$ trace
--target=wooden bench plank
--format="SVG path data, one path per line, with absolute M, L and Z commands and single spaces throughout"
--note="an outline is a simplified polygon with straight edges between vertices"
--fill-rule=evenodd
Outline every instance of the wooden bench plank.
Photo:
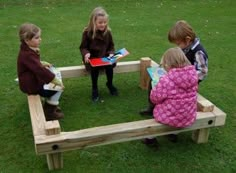
M 221 110 L 217 107 L 215 105 L 213 112 L 213 113 L 216 117 L 215 126 L 223 126 L 225 124 L 226 118 L 226 113 Z
M 197 143 L 200 144 L 200 143 L 204 143 L 208 142 L 208 140 L 210 132 L 210 128 L 201 128 L 203 129 L 198 129 L 193 131 L 192 134 L 192 140 Z M 214 108 L 213 102 L 212 104 L 209 100 L 208 100 L 198 93 L 197 102 L 197 110 L 201 112 L 212 112 Z
M 191 126 L 186 128 L 178 129 L 180 128 L 174 128 L 158 123 L 153 119 L 117 124 L 98 127 L 86 129 L 70 132 L 63 132 L 59 135 L 47 136 L 45 135 L 37 136 L 35 141 L 37 148 L 37 153 L 40 154 L 52 153 L 57 152 L 61 152 L 71 150 L 80 149 L 102 145 L 121 142 L 134 140 L 144 138 L 144 137 L 159 136 L 174 133 L 178 133 L 186 131 L 191 131 L 197 129 L 212 127 L 216 126 L 215 121 L 216 116 L 211 112 L 198 112 L 197 119 L 195 123 Z
M 34 136 L 47 134 L 48 135 L 60 132 L 60 125 L 58 120 L 50 121 L 46 121 L 44 114 L 44 113 L 40 95 L 28 95 L 28 102 L 30 115 L 31 119 L 33 134 Z
M 49 170 L 62 169 L 63 167 L 63 153 L 59 152 L 60 153 L 47 154 L 47 161 Z M 58 121 L 47 121 L 45 125 L 46 135 L 51 135 L 60 134 L 61 130 L 60 125 Z
M 58 120 L 53 120 L 55 121 L 46 121 L 45 126 L 46 135 L 50 135 L 59 134 L 61 131 L 60 125 Z
M 84 65 L 79 65 L 81 66 L 74 66 L 64 67 L 60 67 L 58 68 L 60 71 L 62 75 L 62 78 L 69 78 L 76 77 L 85 76 L 89 74 L 86 70 Z M 135 72 L 140 71 L 140 61 L 128 61 L 126 62 L 118 62 L 116 67 L 114 69 L 114 73 L 120 73 Z
M 201 128 L 203 129 L 198 129 L 193 131 L 192 134 L 192 140 L 197 143 L 200 144 L 200 143 L 204 143 L 208 142 L 209 132 L 210 134 L 210 128 Z
M 226 118 L 226 114 L 217 107 L 213 105 L 213 110 L 208 107 L 208 109 L 207 106 L 210 105 L 206 102 L 205 101 L 206 105 L 203 104 L 202 106 L 203 106 L 202 108 L 205 110 L 211 110 L 214 115 L 216 116 L 215 118 L 214 125 L 217 126 L 223 126 L 225 124 Z M 197 143 L 206 143 L 208 140 L 209 135 L 210 131 L 210 128 L 201 128 L 203 129 L 198 129 L 194 131 L 193 130 L 192 137 L 193 141 L 195 141 Z M 205 97 L 200 96 L 202 97 L 201 99 Z M 212 107 L 211 104 L 210 107 Z M 206 108 L 205 109 L 204 106 L 206 107 Z M 203 103 L 203 102 L 202 102 L 200 103 Z
M 55 121 L 46 121 L 44 114 L 43 108 L 42 106 L 41 99 L 39 95 L 32 95 L 28 96 L 28 101 L 30 113 L 31 120 L 34 138 L 38 135 L 50 135 L 59 134 L 60 132 L 61 131 L 59 122 L 57 120 Z M 63 168 L 63 162 L 62 153 L 55 153 L 53 154 L 47 154 L 47 161 L 49 169 L 50 170 L 56 169 Z
M 141 57 L 140 64 L 140 88 L 145 89 L 147 90 L 149 86 L 150 80 L 150 78 L 147 71 L 147 68 L 151 66 L 151 59 L 148 57 L 143 57 L 142 59 Z
M 214 104 L 202 96 L 203 95 L 198 94 L 197 103 L 197 105 L 198 111 L 205 112 L 212 112 L 214 108 Z
M 42 105 L 40 96 L 38 95 L 29 95 L 28 98 L 29 111 L 30 113 L 32 127 L 33 133 L 34 136 L 41 135 L 42 135 L 46 134 L 45 129 L 45 122 L 46 122 Z
M 68 132 L 61 132 L 59 121 L 52 121 L 46 122 L 41 101 L 40 96 L 28 96 L 29 107 L 35 143 L 36 154 L 46 154 L 49 170 L 58 169 L 63 167 L 63 163 L 62 152 L 72 150 L 98 146 L 140 139 L 146 137 L 150 137 L 159 136 L 187 131 L 193 131 L 192 139 L 198 143 L 204 143 L 208 141 L 210 127 L 221 126 L 225 124 L 226 114 L 218 108 L 214 106 L 211 102 L 203 97 L 199 93 L 198 98 L 198 109 L 204 112 L 198 112 L 196 121 L 192 126 L 185 128 L 174 128 L 158 123 L 154 119 L 123 123 L 110 125 Z M 114 70 L 115 73 L 135 72 L 140 70 L 140 73 L 144 73 L 145 69 L 141 71 L 140 61 L 131 61 L 129 62 L 119 62 Z M 78 77 L 88 75 L 88 73 L 83 65 L 81 66 L 63 67 L 59 68 L 64 78 Z M 151 66 L 158 66 L 158 64 L 151 60 Z

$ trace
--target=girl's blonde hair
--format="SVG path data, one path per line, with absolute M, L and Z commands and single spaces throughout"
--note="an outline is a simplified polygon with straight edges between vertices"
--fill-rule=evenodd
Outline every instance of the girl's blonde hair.
M 92 12 L 90 16 L 90 19 L 87 27 L 86 28 L 86 29 L 91 36 L 92 33 L 92 39 L 94 39 L 96 35 L 96 25 L 95 23 L 98 17 L 101 16 L 106 18 L 108 23 L 109 17 L 109 16 L 105 10 L 101 7 L 96 7 Z M 106 34 L 108 30 L 110 30 L 109 26 L 107 25 L 105 29 L 104 35 Z
M 161 61 L 161 65 L 162 65 L 164 69 L 168 71 L 170 69 L 175 68 L 179 68 L 184 67 L 192 64 L 190 62 L 187 58 L 181 49 L 177 47 L 174 48 L 171 48 L 166 51 L 163 55 Z
M 41 29 L 37 26 L 33 24 L 29 23 L 25 23 L 21 25 L 19 31 L 19 35 L 20 41 L 29 40 L 31 40 L 37 33 L 41 31 Z
M 186 21 L 182 20 L 178 21 L 177 21 L 174 26 L 170 29 L 168 35 L 168 39 L 171 43 L 175 43 L 177 41 L 181 41 L 185 42 L 187 37 L 189 37 L 191 42 L 196 38 L 196 35 L 192 28 Z

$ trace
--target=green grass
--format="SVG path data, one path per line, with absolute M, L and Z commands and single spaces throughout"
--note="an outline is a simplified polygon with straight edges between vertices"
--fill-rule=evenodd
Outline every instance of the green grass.
M 142 57 L 151 57 L 158 62 L 163 52 L 172 45 L 167 42 L 167 32 L 176 20 L 183 19 L 187 20 L 194 28 L 208 52 L 209 56 L 209 76 L 200 86 L 200 93 L 227 113 L 226 126 L 212 129 L 208 143 L 200 145 L 193 143 L 190 138 L 190 132 L 179 135 L 180 139 L 177 144 L 170 143 L 163 137 L 159 138 L 161 146 L 159 151 L 154 151 L 141 144 L 139 140 L 135 141 L 98 147 L 82 150 L 77 150 L 64 153 L 64 169 L 51 172 L 83 172 L 87 173 L 122 172 L 147 172 L 154 173 L 158 172 L 205 173 L 231 173 L 236 172 L 236 110 L 235 106 L 236 100 L 236 64 L 235 55 L 236 1 L 229 0 L 223 1 L 204 0 L 198 1 L 191 1 L 118 0 L 109 1 L 105 0 L 82 0 L 78 1 L 72 0 L 67 1 L 61 0 L 40 1 L 32 0 L 0 0 L 0 67 L 1 71 L 0 76 L 1 81 L 0 90 L 1 99 L 0 103 L 0 173 L 15 173 L 48 172 L 45 156 L 36 156 L 35 151 L 31 125 L 26 96 L 21 93 L 14 81 L 16 74 L 16 58 L 19 50 L 18 27 L 25 22 L 33 22 L 42 28 L 42 38 L 41 53 L 42 59 L 52 62 L 57 66 L 72 66 L 81 64 L 81 58 L 79 47 L 82 31 L 88 21 L 91 10 L 98 5 L 104 6 L 110 16 L 110 26 L 112 30 L 116 48 L 126 47 L 132 53 L 122 61 L 138 60 Z M 90 100 L 90 90 L 91 83 L 88 77 L 69 79 L 64 80 L 66 88 L 61 100 L 61 106 L 66 116 L 61 122 L 62 131 L 70 131 L 109 124 L 132 121 L 142 119 L 137 112 L 146 105 L 147 93 L 139 88 L 139 73 L 131 73 L 129 74 L 119 74 L 115 75 L 114 81 L 120 92 L 120 97 L 110 97 L 105 85 L 105 76 L 99 77 L 99 87 L 105 103 L 93 104 Z

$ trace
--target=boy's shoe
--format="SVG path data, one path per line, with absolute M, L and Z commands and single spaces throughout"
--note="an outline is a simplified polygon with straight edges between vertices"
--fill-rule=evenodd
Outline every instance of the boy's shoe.
M 109 90 L 111 95 L 118 96 L 118 92 L 117 88 L 112 85 L 109 85 L 107 82 L 106 85 Z
M 158 142 L 156 138 L 146 138 L 142 139 L 141 143 L 142 141 L 142 143 L 148 145 L 146 146 L 158 148 L 159 146 Z
M 95 102 L 99 101 L 99 99 L 98 90 L 93 90 L 92 93 L 92 101 Z
M 170 134 L 166 136 L 168 139 L 170 141 L 174 143 L 178 142 L 178 135 L 176 134 Z
M 153 108 L 152 110 L 149 106 L 148 108 L 144 109 L 139 112 L 140 115 L 145 116 L 152 116 L 153 114 Z

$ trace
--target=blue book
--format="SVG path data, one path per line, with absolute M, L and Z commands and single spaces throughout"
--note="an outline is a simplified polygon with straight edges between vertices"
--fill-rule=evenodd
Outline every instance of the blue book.
M 153 88 L 159 81 L 160 77 L 161 77 L 166 74 L 166 70 L 165 72 L 164 68 L 159 67 L 155 66 L 156 67 L 151 67 L 147 68 L 147 71 L 152 81 L 151 80 L 152 86 Z

